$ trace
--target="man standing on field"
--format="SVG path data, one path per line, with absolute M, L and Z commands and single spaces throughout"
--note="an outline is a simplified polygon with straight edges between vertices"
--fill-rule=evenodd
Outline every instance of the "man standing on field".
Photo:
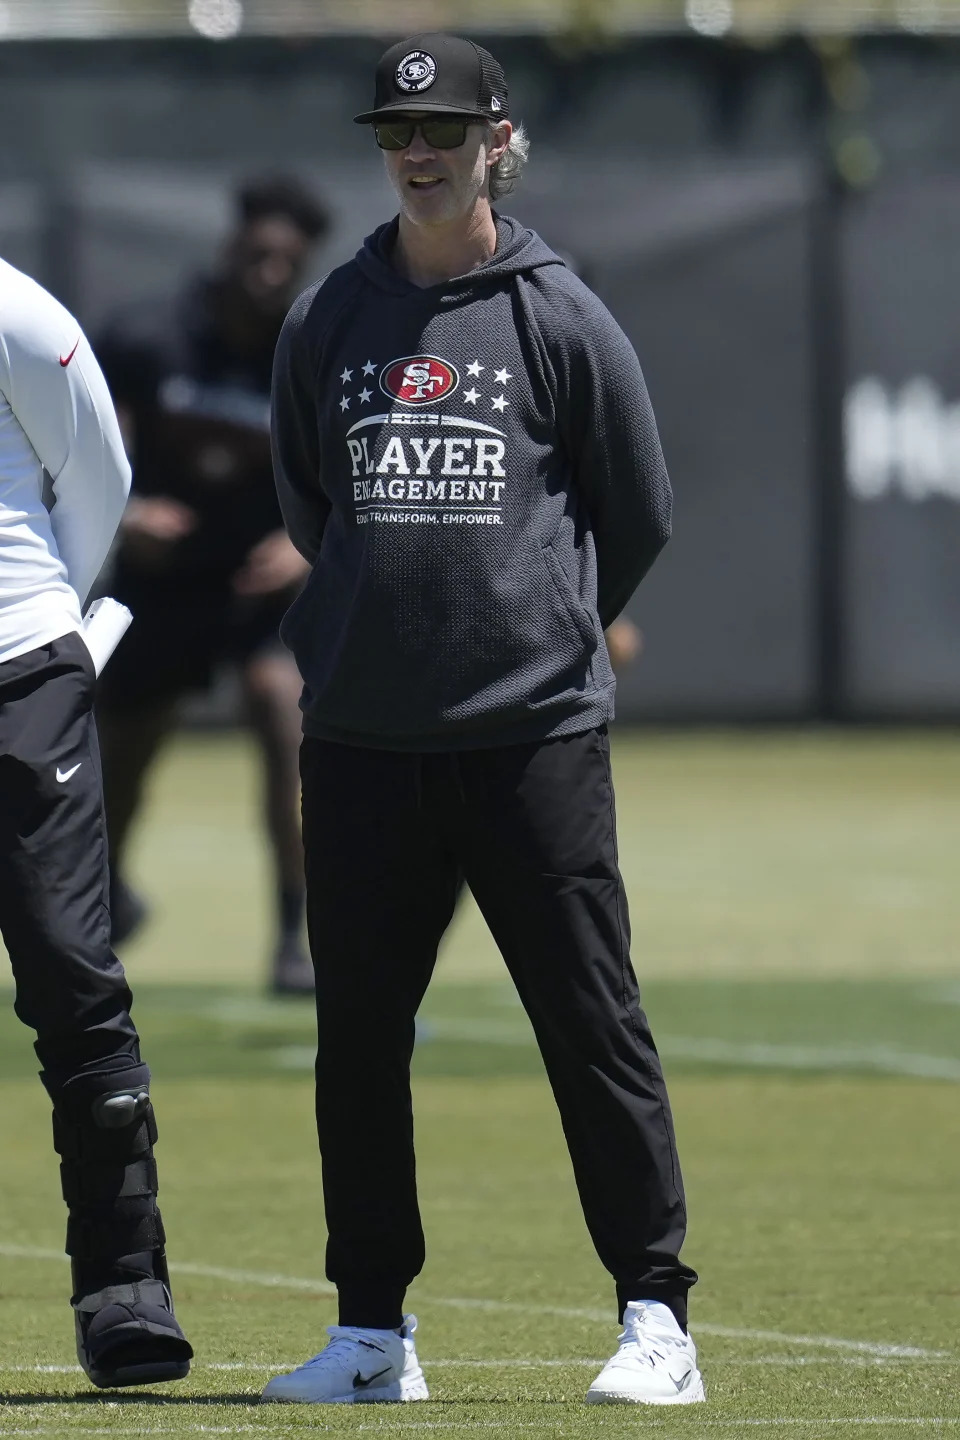
M 36 1050 L 53 1107 L 53 1134 L 69 1216 L 66 1248 L 71 1258 L 78 1360 L 89 1378 L 100 1387 L 147 1384 L 186 1376 L 192 1352 L 174 1316 L 157 1202 L 156 1125 L 124 971 L 110 948 L 107 851 L 99 756 L 93 713 L 95 666 L 81 634 L 81 609 L 113 540 L 129 490 L 130 473 L 106 382 L 74 317 L 36 283 L 0 259 L 0 927 L 16 979 L 16 1013 L 37 1032 Z
M 694 1345 L 686 1330 L 686 1293 L 697 1277 L 679 1258 L 686 1215 L 669 1105 L 628 953 L 628 909 L 618 866 L 607 732 L 615 686 L 601 629 L 618 615 L 669 536 L 671 495 L 649 401 L 634 351 L 601 303 L 534 234 L 490 207 L 513 187 L 528 153 L 527 138 L 510 124 L 506 80 L 493 56 L 468 40 L 428 33 L 388 49 L 377 68 L 375 108 L 355 118 L 373 126 L 401 211 L 355 257 L 297 300 L 281 333 L 274 374 L 274 466 L 284 521 L 313 572 L 282 626 L 304 678 L 301 764 L 309 930 L 316 971 L 319 1031 L 317 1115 L 328 1231 L 327 1274 L 339 1291 L 339 1321 L 320 1355 L 266 1385 L 265 1399 L 340 1403 L 427 1398 L 403 1298 L 425 1258 L 416 1194 L 409 1072 L 416 1014 L 451 916 L 461 869 L 499 946 L 532 1022 L 563 1122 L 586 1219 L 600 1258 L 614 1278 L 622 1329 L 619 1349 L 587 1393 L 588 1400 L 676 1405 L 704 1398 Z

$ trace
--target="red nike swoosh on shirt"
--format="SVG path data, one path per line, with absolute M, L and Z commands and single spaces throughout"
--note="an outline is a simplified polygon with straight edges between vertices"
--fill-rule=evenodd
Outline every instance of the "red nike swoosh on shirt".
M 74 356 L 79 345 L 81 337 L 78 337 L 77 341 L 72 349 L 66 357 L 60 356 L 59 360 L 60 366 L 66 368 Z

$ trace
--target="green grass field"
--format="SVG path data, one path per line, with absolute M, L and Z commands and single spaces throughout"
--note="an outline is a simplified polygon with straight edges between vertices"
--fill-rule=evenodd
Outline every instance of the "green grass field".
M 268 883 L 255 818 L 257 779 L 243 741 L 179 741 L 160 765 L 134 868 L 155 903 L 155 923 L 126 953 L 159 1114 L 162 1200 L 180 1315 L 199 1357 L 189 1381 L 145 1393 L 93 1393 L 75 1367 L 59 1187 L 46 1102 L 26 1033 L 4 1005 L 0 1025 L 0 1436 L 162 1436 L 468 1432 L 497 1428 L 503 1436 L 753 1435 L 854 1437 L 960 1431 L 960 743 L 956 734 L 619 735 L 615 745 L 623 865 L 631 898 L 635 959 L 671 1087 L 692 1215 L 687 1257 L 702 1273 L 690 1312 L 708 1387 L 708 1404 L 683 1410 L 588 1409 L 582 1393 L 617 1339 L 610 1284 L 588 1245 L 555 1113 L 529 1030 L 475 911 L 458 916 L 424 1009 L 416 1065 L 419 1167 L 429 1258 L 410 1300 L 432 1401 L 412 1407 L 258 1407 L 257 1395 L 268 1374 L 316 1351 L 335 1312 L 323 1274 L 323 1229 L 311 1108 L 311 1005 L 265 999 L 261 983 L 268 937 Z

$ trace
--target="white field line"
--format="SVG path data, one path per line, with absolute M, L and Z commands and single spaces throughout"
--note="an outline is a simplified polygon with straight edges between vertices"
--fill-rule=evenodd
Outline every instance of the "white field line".
M 759 1042 L 732 1042 L 720 1038 L 657 1035 L 658 1046 L 667 1057 L 687 1058 L 722 1065 L 809 1071 L 824 1070 L 879 1073 L 960 1082 L 960 1059 L 917 1052 L 907 1052 L 885 1045 L 826 1046 Z M 417 1029 L 419 1043 L 441 1040 L 528 1047 L 535 1043 L 531 1028 L 521 1021 L 451 1018 L 419 1019 Z M 274 1027 L 279 1020 L 310 1032 L 314 1022 L 312 1012 L 299 1013 L 279 1002 L 238 995 L 200 1006 L 198 1011 L 216 1020 Z M 278 1069 L 312 1071 L 316 1059 L 315 1043 L 285 1045 L 272 1052 L 273 1062 Z M 924 997 L 960 1004 L 960 986 L 944 986 L 931 992 L 924 990 Z
M 812 1348 L 843 1350 L 865 1355 L 921 1359 L 951 1358 L 950 1353 L 897 1343 L 862 1341 L 826 1335 L 797 1335 L 778 1331 L 725 1326 L 696 1322 L 693 1328 L 696 1332 L 721 1338 L 771 1342 Z M 433 1297 L 421 1294 L 416 1297 L 420 1304 L 503 1313 L 515 1313 L 611 1323 L 611 1310 L 564 1307 L 468 1297 Z M 326 1295 L 333 1294 L 334 1288 L 328 1282 L 252 1271 L 242 1271 L 185 1262 L 171 1264 L 171 1270 L 176 1274 L 219 1279 L 232 1283 L 291 1289 Z M 23 1259 L 65 1262 L 66 1257 L 59 1251 L 0 1243 L 0 1255 Z
M 185 1262 L 171 1267 L 181 1274 L 204 1278 L 224 1280 L 229 1283 L 254 1285 L 264 1287 L 301 1290 L 311 1293 L 331 1295 L 335 1294 L 335 1286 L 325 1281 L 299 1278 L 215 1267 Z M 0 1244 L 0 1254 L 13 1258 L 64 1262 L 66 1258 L 62 1251 L 7 1244 Z
M 751 1042 L 735 1042 L 713 1037 L 695 1037 L 658 1034 L 656 1042 L 668 1060 L 672 1057 L 696 1059 L 725 1065 L 798 1070 L 825 1070 L 866 1071 L 960 1082 L 960 1059 L 901 1051 L 887 1045 L 856 1045 L 830 1046 Z M 421 1040 L 459 1040 L 468 1042 L 520 1046 L 534 1045 L 532 1030 L 517 1023 L 466 1019 L 427 1019 L 422 1023 Z M 307 1047 L 291 1046 L 277 1053 L 277 1063 L 289 1068 L 307 1067 Z
M 730 1339 L 758 1340 L 816 1348 L 845 1350 L 869 1356 L 920 1359 L 952 1359 L 950 1352 L 928 1349 L 901 1344 L 860 1341 L 823 1335 L 797 1335 L 771 1330 L 761 1330 L 696 1323 L 693 1328 L 703 1333 Z
M 822 1046 L 767 1043 L 739 1043 L 710 1038 L 658 1036 L 657 1043 L 667 1056 L 698 1059 L 715 1063 L 780 1069 L 866 1071 L 960 1082 L 960 1060 L 921 1053 L 902 1052 L 890 1046 L 877 1045 Z
M 912 1357 L 859 1357 L 832 1355 L 811 1356 L 772 1355 L 722 1361 L 724 1367 L 789 1368 L 815 1366 L 869 1368 L 906 1364 L 944 1366 L 944 1359 L 933 1357 L 919 1359 Z M 498 1370 L 531 1369 L 595 1368 L 604 1365 L 609 1357 L 515 1357 L 497 1358 L 453 1357 L 435 1358 L 421 1355 L 422 1365 L 429 1371 L 440 1368 L 473 1368 Z M 280 1373 L 293 1370 L 301 1360 L 283 1360 L 274 1362 L 250 1361 L 216 1362 L 192 1362 L 192 1371 L 219 1373 Z M 0 1374 L 50 1374 L 79 1375 L 83 1373 L 79 1365 L 61 1364 L 24 1364 L 6 1365 L 0 1362 Z M 945 1364 L 960 1365 L 960 1357 Z
M 918 998 L 929 1003 L 943 1003 L 955 1005 L 960 1005 L 960 984 L 954 983 L 950 983 L 942 985 L 925 986 L 917 992 Z

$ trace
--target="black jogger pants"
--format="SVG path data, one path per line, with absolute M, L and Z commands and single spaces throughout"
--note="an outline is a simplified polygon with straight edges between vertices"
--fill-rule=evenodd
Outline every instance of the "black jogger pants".
M 660 1066 L 630 965 L 627 905 L 618 865 L 608 737 L 596 730 L 562 739 L 494 749 L 422 754 L 380 751 L 305 738 L 301 754 L 309 934 L 316 968 L 318 1018 L 317 1113 L 328 1236 L 327 1277 L 338 1286 L 341 1324 L 399 1326 L 404 1292 L 424 1263 L 424 1241 L 416 1195 L 409 1067 L 414 1043 L 414 1021 L 454 907 L 462 871 L 505 959 L 537 1038 L 560 1113 L 585 1217 L 599 1257 L 615 1280 L 620 1310 L 632 1299 L 663 1299 L 686 1324 L 686 1293 L 697 1275 L 678 1258 L 685 1231 L 685 1203 L 670 1111 Z
M 11 960 L 16 986 L 16 1012 L 37 1034 L 36 1048 L 49 1092 L 56 1098 L 65 1086 L 140 1066 L 139 1041 L 130 1014 L 131 998 L 122 967 L 110 949 L 106 842 L 99 754 L 92 708 L 95 682 L 94 664 L 80 636 L 73 633 L 0 664 L 0 930 Z

